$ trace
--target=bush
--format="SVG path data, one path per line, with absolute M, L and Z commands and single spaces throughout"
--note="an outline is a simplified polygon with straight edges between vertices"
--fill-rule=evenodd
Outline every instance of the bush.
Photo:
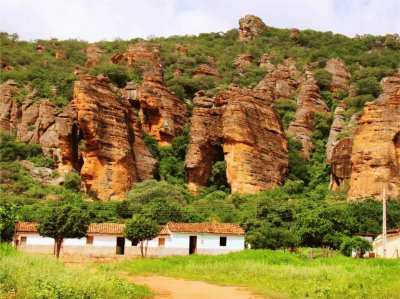
M 361 237 L 357 236 L 352 236 L 354 237 L 344 237 L 342 242 L 340 245 L 340 249 L 342 253 L 348 256 L 352 256 L 352 251 L 355 250 L 356 252 L 356 257 L 362 258 L 365 253 L 366 252 L 372 250 L 372 246 L 370 242 L 367 240 Z
M 64 183 L 65 188 L 72 190 L 79 191 L 82 181 L 82 179 L 79 174 L 75 171 L 71 171 L 66 175 Z

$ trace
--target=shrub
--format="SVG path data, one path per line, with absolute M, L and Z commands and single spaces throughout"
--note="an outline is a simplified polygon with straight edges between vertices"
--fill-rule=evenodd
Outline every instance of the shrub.
M 66 175 L 64 183 L 65 188 L 77 191 L 79 191 L 81 183 L 82 183 L 82 179 L 79 174 L 75 171 L 71 171 Z

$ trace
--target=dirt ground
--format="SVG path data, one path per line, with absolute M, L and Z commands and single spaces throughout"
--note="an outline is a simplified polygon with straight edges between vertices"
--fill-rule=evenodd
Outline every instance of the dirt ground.
M 236 287 L 220 286 L 198 281 L 192 281 L 161 276 L 134 276 L 130 277 L 126 277 L 134 283 L 146 285 L 152 289 L 156 295 L 155 295 L 154 299 L 262 299 L 263 297 L 253 294 L 248 289 Z

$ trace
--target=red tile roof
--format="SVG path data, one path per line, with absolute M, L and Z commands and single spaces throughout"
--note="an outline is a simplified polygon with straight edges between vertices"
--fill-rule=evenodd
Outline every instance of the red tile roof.
M 170 235 L 170 233 L 167 227 L 168 226 L 160 226 L 160 230 L 159 235 Z
M 119 234 L 117 235 L 123 234 L 124 229 L 125 225 L 124 224 L 104 223 L 91 223 L 88 228 L 87 233 L 92 234 Z M 18 222 L 16 225 L 16 231 L 19 232 L 36 232 L 39 225 L 39 223 L 27 222 Z
M 244 235 L 245 233 L 241 227 L 237 224 L 221 223 L 180 223 L 168 222 L 167 225 L 168 229 L 172 232 L 177 232 L 200 233 L 221 234 L 236 235 Z
M 16 225 L 15 230 L 19 232 L 36 232 L 39 225 L 39 223 L 27 222 L 18 222 Z

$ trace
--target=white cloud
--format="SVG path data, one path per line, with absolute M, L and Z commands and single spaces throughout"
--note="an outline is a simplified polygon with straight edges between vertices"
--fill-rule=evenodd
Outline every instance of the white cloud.
M 56 37 L 60 39 L 75 38 L 93 41 L 104 39 L 146 37 L 151 35 L 160 36 L 167 36 L 177 34 L 197 34 L 201 32 L 216 32 L 236 28 L 238 19 L 242 16 L 249 13 L 259 16 L 270 26 L 285 28 L 296 27 L 302 29 L 308 28 L 318 30 L 335 32 L 353 36 L 357 33 L 383 34 L 400 32 L 400 0 L 394 0 L 29 0 L 0 0 L 0 30 L 19 34 L 22 39 L 34 39 Z

